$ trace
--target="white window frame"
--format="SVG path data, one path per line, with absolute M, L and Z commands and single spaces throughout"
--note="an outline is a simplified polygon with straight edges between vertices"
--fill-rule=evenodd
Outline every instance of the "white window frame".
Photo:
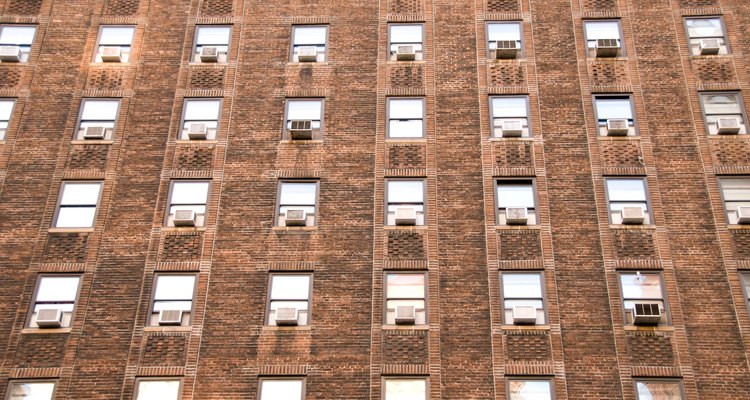
M 685 395 L 684 388 L 682 381 L 678 379 L 658 378 L 647 378 L 635 378 L 633 383 L 636 400 L 667 400 L 662 397 L 652 397 L 654 393 L 649 393 L 649 397 L 641 398 L 640 393 L 640 385 L 657 384 L 663 383 L 678 384 L 679 388 L 679 395 L 678 399 L 681 400 L 685 399 Z
M 536 182 L 536 178 L 512 178 L 508 179 L 502 178 L 497 178 L 494 180 L 495 186 L 495 200 L 496 224 L 500 226 L 507 226 L 506 217 L 505 213 L 506 207 L 502 206 L 501 202 L 505 202 L 505 200 L 501 199 L 501 188 L 505 187 L 506 188 L 515 187 L 524 188 L 528 187 L 531 191 L 533 204 L 531 208 L 526 204 L 528 219 L 527 225 L 540 225 L 538 207 Z M 519 204 L 517 205 L 520 207 L 523 205 Z M 511 204 L 514 206 L 517 204 Z
M 388 97 L 386 111 L 388 116 L 387 119 L 387 137 L 390 139 L 404 140 L 423 139 L 426 135 L 426 126 L 425 122 L 426 118 L 426 103 L 424 97 Z M 391 133 L 396 130 L 392 126 L 401 122 L 405 122 L 410 124 L 417 122 L 421 125 L 418 133 L 406 135 L 394 136 Z M 420 102 L 421 114 L 398 115 L 394 116 L 394 110 L 401 110 L 397 105 L 400 102 Z
M 5 140 L 17 103 L 17 100 L 13 98 L 0 98 L 0 104 L 4 104 L 10 103 L 9 108 L 8 106 L 0 107 L 0 109 L 4 108 L 8 109 L 7 115 L 0 115 L 0 141 Z
M 99 27 L 95 49 L 96 51 L 93 57 L 93 62 L 102 63 L 101 57 L 102 47 L 119 47 L 121 50 L 121 63 L 128 63 L 130 60 L 130 56 L 136 31 L 136 25 L 103 25 Z M 126 44 L 122 43 L 113 43 L 103 42 L 102 38 L 104 31 L 111 28 L 116 29 L 125 28 L 129 28 L 132 30 L 130 43 Z
M 117 122 L 121 105 L 121 99 L 117 98 L 86 98 L 82 99 L 77 121 L 74 140 L 84 140 L 85 127 L 90 126 L 100 126 L 105 128 L 105 133 L 104 140 L 108 141 L 113 139 L 113 136 L 117 129 Z M 86 106 L 92 103 L 117 103 L 114 114 L 114 118 L 100 118 L 94 119 L 92 118 L 84 119 L 86 112 Z M 89 140 L 86 144 L 96 144 L 98 141 Z
M 318 222 L 318 211 L 320 184 L 318 180 L 305 179 L 303 180 L 283 180 L 279 182 L 277 195 L 276 218 L 275 217 L 276 226 L 286 227 L 285 218 L 286 208 L 303 209 L 306 211 L 306 222 L 305 226 L 317 226 Z M 315 201 L 314 203 L 281 203 L 284 195 L 284 188 L 288 186 L 302 185 L 305 184 L 315 184 L 315 191 L 314 195 Z M 311 208 L 313 212 L 309 212 Z
M 384 189 L 385 193 L 384 197 L 386 202 L 385 209 L 385 226 L 396 226 L 395 219 L 395 207 L 416 207 L 416 226 L 422 226 L 427 225 L 427 204 L 426 200 L 427 196 L 427 183 L 426 179 L 414 178 L 387 178 L 385 181 L 385 185 Z M 422 187 L 422 195 L 421 202 L 399 202 L 391 199 L 391 195 L 397 193 L 390 187 L 391 183 L 405 183 L 408 182 L 415 183 L 419 182 Z M 394 210 L 390 211 L 392 207 Z
M 166 210 L 166 214 L 164 224 L 168 227 L 174 227 L 173 219 L 174 215 L 171 208 L 175 207 L 179 208 L 181 206 L 190 209 L 203 207 L 203 213 L 195 212 L 196 217 L 195 222 L 195 227 L 201 227 L 205 226 L 208 210 L 209 201 L 211 194 L 212 182 L 208 180 L 174 180 L 170 182 L 169 195 Z M 175 190 L 175 186 L 179 186 L 183 184 L 199 184 L 207 184 L 206 191 L 206 197 L 202 202 L 197 198 L 195 202 L 177 203 L 173 203 L 173 195 Z
M 410 400 L 425 400 L 429 399 L 430 395 L 430 381 L 429 377 L 423 376 L 383 376 L 382 379 L 382 397 L 381 395 L 382 400 L 394 400 L 388 396 L 388 387 L 389 382 L 400 381 L 411 381 L 415 382 L 419 381 L 424 382 L 424 396 L 420 396 L 419 398 L 409 399 Z
M 30 54 L 38 29 L 37 25 L 23 24 L 0 24 L 0 39 L 2 39 L 3 30 L 10 28 L 10 29 L 17 28 L 33 28 L 34 30 L 31 41 L 22 41 L 16 40 L 4 42 L 0 42 L 0 46 L 18 46 L 21 52 L 21 56 L 19 62 L 23 63 L 27 63 L 29 59 Z
M 693 17 L 688 17 L 684 19 L 685 28 L 691 55 L 696 56 L 700 56 L 700 39 L 717 39 L 719 42 L 719 55 L 725 55 L 731 52 L 727 38 L 728 38 L 725 25 L 722 16 L 697 16 Z M 720 36 L 714 35 L 699 35 L 691 36 L 691 21 L 701 21 L 699 20 L 709 21 L 711 20 L 718 21 L 722 34 Z
M 415 305 L 415 325 L 429 325 L 429 304 L 428 300 L 429 276 L 426 271 L 392 271 L 391 270 L 383 272 L 383 325 L 395 325 L 395 317 L 396 307 L 400 305 L 413 305 L 410 303 L 417 303 L 421 301 L 424 304 L 421 310 Z M 388 290 L 389 277 L 398 275 L 405 276 L 405 275 L 422 276 L 424 284 L 422 288 L 423 292 L 422 297 L 389 297 Z M 394 307 L 389 307 L 389 303 L 395 303 Z M 394 317 L 391 322 L 391 315 Z
M 232 25 L 221 25 L 199 24 L 201 25 L 196 25 L 193 50 L 191 61 L 193 63 L 203 63 L 201 60 L 201 52 L 203 47 L 217 47 L 217 63 L 224 64 L 228 62 L 228 57 L 232 34 Z M 201 35 L 200 34 L 201 29 L 227 29 L 226 39 L 225 43 L 218 42 L 214 43 L 200 40 Z
M 514 395 L 512 385 L 513 382 L 524 382 L 522 383 L 530 382 L 544 382 L 548 384 L 548 395 L 546 399 L 535 395 L 536 393 L 532 393 L 534 396 L 530 399 L 537 400 L 551 400 L 555 398 L 554 393 L 554 383 L 552 378 L 538 377 L 522 376 L 517 377 L 510 377 L 506 378 L 507 398 L 509 400 L 523 400 L 523 397 L 520 398 Z
M 101 200 L 103 185 L 103 181 L 63 181 L 61 184 L 53 222 L 53 228 L 73 229 L 86 229 L 93 228 L 96 222 L 96 218 L 98 214 L 98 207 Z M 99 185 L 96 203 L 85 202 L 87 203 L 64 202 L 65 198 L 65 189 L 77 185 Z M 60 215 L 66 210 L 75 208 L 88 209 L 93 209 L 93 214 L 90 218 L 91 220 L 89 225 L 67 225 L 61 226 Z
M 194 273 L 165 273 L 159 272 L 154 275 L 153 286 L 149 306 L 149 310 L 147 326 L 158 326 L 159 313 L 157 303 L 167 303 L 171 302 L 190 303 L 190 309 L 182 309 L 183 312 L 180 326 L 191 326 L 195 308 L 195 299 L 197 291 L 198 281 L 198 275 Z M 190 298 L 180 298 L 168 299 L 157 298 L 157 296 L 162 278 L 170 278 L 173 277 L 189 277 L 193 278 L 192 289 Z
M 741 184 L 748 189 L 746 190 L 750 193 L 750 176 L 720 176 L 718 179 L 720 193 L 726 218 L 727 224 L 732 225 L 738 224 L 737 207 L 741 206 L 746 207 L 750 207 L 750 194 L 749 194 L 747 198 L 740 198 L 736 199 L 733 195 L 729 200 L 726 191 L 728 188 L 726 187 L 728 182 L 742 183 Z M 742 190 L 740 186 L 739 190 Z
M 292 28 L 292 43 L 290 55 L 290 62 L 299 62 L 298 55 L 298 51 L 299 47 L 303 47 L 312 46 L 316 47 L 317 53 L 317 57 L 315 62 L 323 62 L 327 61 L 329 29 L 329 25 L 294 25 Z M 325 39 L 323 43 L 317 43 L 309 42 L 309 40 L 304 40 L 304 36 L 298 36 L 298 33 L 311 29 L 319 29 L 321 28 L 325 29 L 324 37 Z
M 425 59 L 425 27 L 423 23 L 390 23 L 388 26 L 388 60 L 393 61 L 397 61 L 397 57 L 396 50 L 398 45 L 413 45 L 415 52 L 415 61 L 421 61 Z M 403 27 L 404 26 L 419 26 L 421 30 L 421 39 L 419 42 L 411 41 L 406 41 L 395 36 L 399 36 L 393 33 L 393 28 Z

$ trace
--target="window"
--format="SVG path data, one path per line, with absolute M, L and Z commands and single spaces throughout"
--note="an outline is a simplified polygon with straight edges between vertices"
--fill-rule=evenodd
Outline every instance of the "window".
M 427 378 L 398 377 L 384 378 L 384 400 L 427 400 Z
M 423 325 L 427 323 L 426 282 L 426 273 L 400 273 L 390 272 L 385 274 L 385 323 L 390 325 L 400 323 Z M 397 307 L 414 307 L 414 321 L 397 321 Z M 401 311 L 411 311 L 406 308 Z
M 688 35 L 690 51 L 692 55 L 704 55 L 727 54 L 729 51 L 725 37 L 726 37 L 721 17 L 702 17 L 700 18 L 686 18 L 685 23 Z
M 195 45 L 193 53 L 192 62 L 213 62 L 226 63 L 228 60 L 228 55 L 231 30 L 231 26 L 207 25 L 198 25 L 196 28 Z
M 82 102 L 78 125 L 75 138 L 76 140 L 93 139 L 100 139 L 111 140 L 114 132 L 120 101 L 115 99 L 84 99 Z
M 174 379 L 140 379 L 137 381 L 136 400 L 178 400 L 180 396 L 181 383 L 180 380 Z
M 66 275 L 58 274 L 56 275 L 39 275 L 37 282 L 35 292 L 33 305 L 28 323 L 28 327 L 36 328 L 41 326 L 37 322 L 37 316 L 42 309 L 45 321 L 52 320 L 57 320 L 57 316 L 61 317 L 58 324 L 54 322 L 47 322 L 41 327 L 70 327 L 77 297 L 79 292 L 81 277 L 77 275 Z
M 517 56 L 510 57 L 515 52 L 498 52 L 497 41 L 509 42 L 515 42 L 515 47 L 517 49 L 517 55 L 521 53 L 523 48 L 522 43 L 522 31 L 520 22 L 493 22 L 487 24 L 488 45 L 487 46 L 489 59 L 504 58 L 514 58 Z M 507 48 L 510 43 L 501 43 L 501 49 Z
M 746 271 L 740 274 L 740 278 L 742 283 L 743 289 L 745 296 L 746 304 L 749 308 L 750 310 L 750 273 Z
M 718 92 L 699 93 L 703 111 L 705 124 L 709 135 L 726 134 L 747 134 L 746 120 L 744 111 L 744 107 L 739 93 L 733 92 L 726 93 Z
M 746 177 L 732 177 L 730 178 L 719 178 L 719 186 L 721 191 L 727 223 L 732 224 L 749 223 L 744 220 L 740 221 L 738 207 L 743 207 L 743 210 L 750 211 L 744 207 L 750 207 L 750 178 Z
M 501 97 L 492 97 L 490 110 L 492 123 L 491 130 L 493 137 L 530 137 L 531 133 L 528 110 L 528 96 L 505 96 Z
M 673 380 L 637 380 L 635 381 L 637 396 L 637 400 L 683 400 L 683 390 L 681 382 Z
M 311 297 L 311 274 L 271 274 L 270 278 L 269 303 L 267 311 L 267 320 L 266 324 L 272 326 L 277 325 L 277 310 L 280 308 L 285 309 L 292 308 L 296 310 L 297 318 L 296 325 L 308 325 Z M 296 324 L 288 320 L 288 315 L 284 315 L 285 324 Z
M 534 184 L 533 178 L 526 180 L 496 180 L 497 225 L 535 225 L 539 224 L 535 205 Z
M 6 135 L 12 113 L 15 106 L 15 100 L 5 99 L 0 99 L 0 140 L 4 140 Z
M 658 324 L 669 324 L 663 291 L 663 285 L 661 273 L 655 272 L 620 272 L 619 276 L 620 280 L 620 285 L 622 293 L 623 309 L 626 324 L 641 324 L 637 321 L 634 321 L 634 309 L 636 306 L 641 307 L 640 304 L 657 305 L 660 313 Z M 654 315 L 654 312 L 649 313 L 647 308 L 645 315 Z M 644 323 L 646 324 L 654 324 L 654 321 Z
M 102 26 L 100 29 L 97 48 L 97 52 L 94 57 L 94 62 L 128 62 L 133 38 L 135 30 L 134 26 Z
M 386 194 L 387 198 L 386 215 L 386 225 L 425 225 L 425 203 L 424 201 L 426 185 L 424 180 L 400 180 L 392 179 L 386 181 Z M 409 221 L 404 222 L 396 218 L 397 211 L 403 211 L 403 210 L 415 212 L 413 223 Z
M 63 182 L 57 211 L 55 221 L 53 226 L 57 228 L 89 228 L 93 227 L 102 184 L 101 182 Z
M 424 99 L 418 98 L 388 98 L 388 104 L 387 108 L 388 118 L 388 122 L 387 133 L 389 138 L 420 138 L 424 137 L 424 119 L 425 115 L 424 106 Z
M 594 99 L 595 114 L 597 119 L 597 127 L 599 135 L 604 136 L 636 136 L 635 122 L 632 99 L 629 95 L 619 96 L 610 96 L 596 95 Z
M 16 59 L 16 49 L 13 49 L 14 55 L 11 57 L 3 58 L 3 61 L 10 62 L 27 62 L 37 28 L 35 26 L 23 25 L 0 25 L 0 46 L 7 46 L 18 47 L 17 51 L 19 55 Z
M 508 380 L 508 386 L 509 400 L 552 400 L 552 387 L 550 380 L 542 379 L 522 379 L 514 378 Z
M 409 61 L 420 60 L 424 60 L 423 37 L 423 24 L 391 24 L 389 27 L 389 60 Z
M 217 131 L 218 133 L 220 112 L 222 103 L 221 99 L 186 99 L 184 103 L 184 108 L 182 118 L 182 127 L 180 135 L 180 140 L 201 140 L 205 139 L 210 140 L 216 139 Z
M 206 181 L 173 181 L 170 191 L 170 196 L 166 226 L 170 227 L 179 226 L 204 226 L 208 196 L 210 187 L 210 182 Z M 184 211 L 179 216 L 178 221 L 175 223 L 175 213 L 178 211 Z
M 505 324 L 546 324 L 543 289 L 543 276 L 542 272 L 531 272 L 502 272 L 500 276 L 501 280 L 503 307 L 503 318 Z M 530 314 L 525 312 L 530 307 L 535 307 L 535 320 L 531 320 Z
M 43 382 L 39 381 L 17 382 L 12 381 L 11 380 L 7 400 L 52 400 L 55 387 L 55 382 Z
M 302 140 L 309 139 L 322 140 L 323 128 L 323 117 L 324 99 L 287 99 L 286 104 L 286 115 L 283 138 L 286 140 L 297 139 Z
M 277 226 L 312 226 L 316 225 L 318 188 L 318 182 L 304 181 L 286 181 L 280 183 L 277 222 Z
M 328 26 L 294 26 L 292 36 L 292 47 L 291 62 L 322 62 L 326 61 Z
M 305 391 L 305 387 L 304 378 L 290 377 L 288 378 L 261 378 L 259 388 L 260 392 L 259 397 L 260 400 L 300 400 L 304 399 Z
M 157 274 L 154 279 L 154 288 L 152 297 L 151 310 L 148 323 L 149 326 L 170 325 L 178 325 L 187 326 L 191 325 L 193 302 L 195 291 L 196 276 L 192 274 L 188 275 L 180 274 Z
M 646 183 L 644 178 L 605 178 L 608 202 L 608 207 L 610 218 L 610 223 L 615 224 L 633 223 L 634 224 L 651 224 L 651 219 L 646 189 Z M 633 221 L 623 218 L 623 212 L 626 207 L 630 211 L 635 207 L 640 207 L 643 211 L 643 217 L 642 221 Z
M 620 57 L 625 56 L 625 51 L 620 28 L 620 22 L 611 20 L 604 20 L 600 21 L 584 21 L 584 28 L 587 45 L 587 55 L 590 57 Z

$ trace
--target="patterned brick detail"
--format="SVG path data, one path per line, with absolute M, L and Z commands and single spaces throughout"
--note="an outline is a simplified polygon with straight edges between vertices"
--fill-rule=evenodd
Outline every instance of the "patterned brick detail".
M 423 4 L 422 0 L 389 0 L 389 4 L 388 9 L 390 14 L 415 14 L 423 12 Z
M 488 0 L 487 5 L 487 12 L 518 12 L 520 7 L 518 0 Z
M 190 77 L 189 82 L 191 88 L 196 89 L 202 89 L 221 88 L 224 82 L 225 70 L 224 68 L 213 68 L 209 69 L 203 68 L 194 68 L 190 70 Z
M 206 170 L 211 169 L 213 164 L 214 148 L 212 147 L 178 147 L 176 154 L 176 168 L 179 170 Z
M 522 142 L 520 143 L 508 143 L 496 144 L 494 147 L 495 158 L 498 167 L 503 168 L 533 167 L 534 165 L 533 145 L 529 142 Z
M 12 14 L 23 15 L 35 15 L 39 13 L 41 5 L 43 0 L 11 0 L 8 9 L 8 13 Z
M 750 259 L 750 230 L 731 230 L 730 232 L 732 235 L 735 246 L 735 250 L 738 258 L 741 259 Z
M 687 8 L 704 7 L 718 6 L 718 0 L 680 0 L 680 4 L 683 8 Z
M 592 86 L 608 86 L 625 85 L 629 84 L 629 77 L 626 63 L 613 61 L 596 61 L 589 63 L 589 75 Z
M 535 362 L 547 361 L 551 360 L 550 340 L 547 332 L 525 331 L 506 331 L 504 334 L 506 345 L 506 355 L 508 360 L 526 362 L 530 361 Z
M 614 229 L 612 235 L 613 245 L 616 257 L 620 259 L 631 259 L 656 258 L 656 250 L 654 240 L 654 236 L 652 232 L 648 230 L 634 229 Z
M 421 88 L 424 84 L 424 66 L 420 64 L 411 64 L 407 65 L 389 65 L 389 84 L 391 88 L 412 88 L 416 87 Z
M 500 260 L 534 260 L 541 259 L 542 252 L 541 247 L 541 240 L 538 230 L 513 230 L 511 231 L 501 231 L 498 237 L 498 256 Z
M 148 335 L 141 359 L 141 364 L 145 366 L 181 366 L 185 364 L 187 343 L 188 342 L 186 334 L 180 333 L 160 333 Z
M 88 76 L 87 83 L 86 82 L 87 88 L 105 90 L 116 90 L 120 89 L 123 83 L 123 71 L 115 70 L 101 70 L 91 69 Z
M 526 84 L 525 68 L 522 64 L 513 62 L 493 62 L 488 64 L 489 70 L 489 84 L 495 86 L 520 86 Z
M 390 145 L 388 151 L 389 168 L 424 168 L 425 147 L 418 145 Z
M 590 10 L 601 10 L 606 11 L 613 10 L 617 8 L 617 0 L 584 0 L 584 8 Z
M 731 61 L 714 58 L 700 59 L 697 58 L 692 60 L 693 69 L 697 76 L 700 83 L 718 83 L 735 82 L 736 80 L 733 66 Z
M 233 0 L 203 0 L 201 8 L 201 15 L 225 15 L 233 13 Z
M 132 15 L 136 13 L 138 9 L 139 4 L 139 0 L 109 0 L 104 15 Z
M 383 358 L 387 364 L 424 364 L 428 363 L 428 331 L 384 331 L 382 343 L 383 349 Z
M 190 234 L 168 235 L 164 237 L 162 252 L 162 259 L 167 260 L 196 260 L 200 259 L 202 250 L 203 235 L 199 232 L 194 234 Z
M 14 366 L 20 368 L 31 368 L 58 367 L 62 365 L 66 343 L 68 338 L 68 334 L 46 334 L 42 335 L 22 335 L 15 357 L 15 361 Z
M 675 366 L 675 361 L 671 339 L 667 334 L 650 332 L 633 332 L 627 334 L 627 346 L 632 365 L 647 366 Z
M 67 168 L 72 169 L 99 170 L 104 170 L 108 154 L 109 146 L 103 145 L 75 145 L 71 147 L 67 162 Z
M 425 259 L 425 248 L 422 234 L 415 232 L 409 232 L 391 231 L 388 235 L 388 242 L 387 249 L 389 258 L 395 259 L 414 260 L 420 260 Z
M 21 72 L 14 68 L 2 68 L 0 71 L 0 87 L 5 88 L 13 88 L 18 86 L 20 82 L 21 76 Z
M 81 263 L 85 262 L 88 242 L 88 234 L 84 233 L 51 233 L 48 236 L 44 251 L 43 260 L 46 262 L 68 262 Z
M 644 167 L 640 160 L 641 160 L 641 156 L 640 143 L 636 141 L 599 141 L 601 151 L 602 163 L 605 166 L 634 167 Z
M 710 143 L 715 160 L 720 164 L 725 164 L 735 166 L 746 166 L 750 165 L 750 144 L 745 141 L 725 141 L 711 140 Z

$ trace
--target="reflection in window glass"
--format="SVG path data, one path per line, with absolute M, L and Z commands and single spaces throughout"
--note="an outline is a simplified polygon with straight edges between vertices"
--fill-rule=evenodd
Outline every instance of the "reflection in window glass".
M 416 225 L 425 225 L 424 204 L 424 191 L 425 193 L 424 181 L 420 180 L 413 181 L 403 180 L 390 180 L 386 182 L 387 200 L 387 225 L 396 225 L 395 218 L 395 212 L 397 208 L 404 207 L 412 207 L 416 209 L 417 216 Z
M 388 137 L 393 138 L 419 138 L 424 136 L 424 99 L 393 98 L 388 98 Z
M 205 25 L 196 27 L 196 40 L 192 62 L 215 62 L 226 63 L 229 46 L 231 27 L 227 26 L 222 26 Z M 216 48 L 215 52 L 210 49 L 206 50 L 203 56 L 204 48 Z
M 532 306 L 536 308 L 537 312 L 536 324 L 545 324 L 545 314 L 542 290 L 542 276 L 540 272 L 509 272 L 501 274 L 503 295 L 504 323 L 509 324 L 513 324 L 513 306 Z
M 303 397 L 303 379 L 261 379 L 260 396 L 260 400 L 301 400 Z
M 322 62 L 326 61 L 327 26 L 295 26 L 293 29 L 293 34 L 292 62 L 307 61 Z M 302 53 L 302 60 L 300 60 L 300 53 Z
M 389 26 L 389 42 L 390 60 L 397 60 L 397 54 L 399 50 L 399 46 L 404 46 L 411 47 L 414 53 L 414 60 L 423 60 L 423 25 L 419 24 L 394 24 Z
M 0 25 L 0 46 L 17 46 L 21 53 L 19 61 L 22 62 L 27 62 L 31 49 L 36 31 L 36 26 L 12 25 Z
M 9 124 L 10 120 L 15 104 L 15 100 L 0 99 L 0 140 L 4 140 Z
M 138 382 L 137 395 L 136 400 L 177 400 L 179 395 L 180 381 L 176 380 L 165 380 L 161 381 L 157 380 L 142 380 Z
M 13 382 L 10 387 L 8 400 L 52 400 L 55 386 L 55 382 Z
M 295 211 L 300 210 L 305 211 L 305 226 L 315 226 L 316 206 L 318 182 L 280 182 L 280 189 L 279 204 L 277 218 L 277 225 L 282 226 L 286 225 L 285 219 L 287 211 Z
M 510 400 L 552 400 L 550 382 L 545 380 L 514 380 L 509 380 L 509 386 Z
M 682 391 L 682 386 L 680 382 L 674 381 L 636 381 L 637 393 L 637 400 L 683 400 Z
M 724 54 L 728 54 L 728 48 L 725 37 L 722 19 L 717 17 L 711 18 L 689 18 L 685 20 L 688 33 L 690 49 L 692 55 L 703 55 Z
M 385 400 L 426 400 L 427 396 L 427 384 L 426 379 L 418 378 L 389 378 L 385 380 Z
M 622 209 L 625 207 L 641 207 L 644 211 L 644 224 L 650 224 L 650 212 L 648 206 L 645 183 L 645 180 L 640 178 L 607 178 L 606 183 L 607 193 L 609 204 L 610 221 L 614 224 L 622 224 Z
M 170 196 L 170 203 L 168 209 L 167 226 L 174 226 L 174 215 L 176 210 L 192 210 L 195 214 L 195 226 L 203 226 L 205 223 L 206 206 L 208 198 L 208 191 L 211 183 L 205 181 L 175 181 L 172 185 Z
M 95 56 L 95 62 L 102 62 L 102 56 L 104 48 L 114 48 L 119 49 L 121 57 L 120 62 L 128 62 L 135 28 L 131 26 L 102 26 L 99 34 L 97 54 Z
M 704 117 L 708 132 L 711 135 L 736 133 L 737 134 L 747 134 L 746 120 L 739 94 L 737 93 L 720 93 L 701 93 L 700 98 L 703 109 Z M 733 127 L 730 129 L 726 128 Z
M 74 182 L 64 182 L 62 187 L 61 198 L 56 221 L 54 226 L 58 228 L 88 228 L 93 227 L 101 186 L 99 182 L 94 183 Z
M 278 274 L 271 275 L 271 283 L 270 300 L 267 325 L 275 325 L 276 312 L 278 308 L 296 308 L 298 312 L 298 325 L 308 325 L 310 293 L 310 275 Z
M 620 285 L 622 293 L 626 319 L 626 324 L 633 324 L 633 318 L 632 312 L 635 303 L 658 304 L 662 317 L 661 323 L 667 323 L 666 312 L 662 288 L 661 275 L 656 273 L 624 272 L 620 274 Z
M 386 276 L 385 288 L 386 294 L 386 319 L 385 324 L 396 324 L 396 307 L 401 306 L 411 306 L 415 307 L 416 317 L 415 324 L 426 324 L 426 290 L 425 288 L 426 274 L 422 273 L 411 274 L 405 273 L 388 273 Z
M 196 275 L 183 275 L 161 274 L 155 276 L 155 289 L 153 298 L 152 311 L 149 321 L 149 325 L 154 326 L 159 325 L 158 321 L 160 311 L 165 310 L 178 310 L 182 311 L 182 320 L 181 325 L 190 325 L 191 314 L 193 301 Z

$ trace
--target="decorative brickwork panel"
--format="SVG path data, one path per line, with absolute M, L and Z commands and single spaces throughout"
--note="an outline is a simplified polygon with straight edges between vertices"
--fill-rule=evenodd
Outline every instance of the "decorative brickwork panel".
M 519 143 L 513 142 L 507 143 L 499 143 L 494 146 L 494 152 L 497 166 L 501 168 L 505 168 L 534 167 L 533 143 L 529 142 L 521 142 Z
M 541 259 L 542 252 L 541 247 L 541 239 L 538 230 L 510 230 L 508 231 L 501 231 L 498 237 L 498 256 L 500 260 L 534 260 Z
M 388 235 L 388 246 L 387 244 L 388 257 L 393 259 L 416 260 L 420 260 L 425 258 L 425 248 L 422 234 L 415 232 L 407 232 L 391 231 Z
M 627 346 L 632 365 L 647 366 L 675 366 L 675 361 L 671 339 L 668 335 L 662 333 L 646 332 L 633 332 L 627 334 Z
M 680 5 L 684 8 L 707 7 L 718 6 L 718 0 L 681 0 Z
M 213 145 L 209 147 L 178 147 L 176 154 L 176 168 L 179 170 L 190 170 L 194 171 L 199 170 L 208 170 L 212 168 L 213 162 L 214 150 Z
M 196 260 L 200 259 L 202 250 L 203 235 L 200 233 L 191 234 L 169 235 L 165 236 L 163 243 L 162 255 L 162 259 L 167 261 L 178 260 Z
M 224 82 L 225 70 L 224 68 L 213 68 L 209 69 L 205 68 L 194 68 L 190 70 L 190 77 L 189 82 L 191 88 L 196 89 L 204 89 L 221 88 Z
M 594 61 L 589 63 L 589 75 L 592 86 L 620 86 L 629 84 L 629 76 L 626 63 L 617 61 Z
M 203 0 L 201 8 L 201 15 L 227 15 L 233 13 L 233 0 Z
M 549 335 L 545 332 L 527 331 L 509 331 L 504 334 L 506 345 L 506 355 L 508 360 L 519 362 L 536 362 L 551 361 L 551 355 Z
M 103 145 L 75 145 L 71 147 L 67 162 L 67 168 L 72 169 L 97 170 L 104 170 L 108 154 L 109 146 Z
M 394 89 L 399 88 L 422 88 L 424 84 L 424 66 L 421 64 L 409 64 L 405 65 L 389 65 L 389 86 Z
M 601 11 L 611 11 L 616 10 L 617 6 L 617 0 L 584 0 L 584 8 L 588 10 Z
M 132 15 L 136 13 L 138 9 L 139 4 L 139 0 L 109 0 L 104 15 Z
M 19 85 L 21 77 L 21 72 L 14 68 L 2 68 L 0 71 L 0 87 L 5 88 L 14 88 Z
M 145 366 L 180 366 L 184 365 L 186 357 L 187 339 L 187 335 L 182 333 L 160 333 L 148 335 L 141 359 L 141 364 Z
M 419 145 L 390 145 L 388 151 L 389 168 L 424 168 L 425 148 Z
M 388 12 L 392 14 L 417 14 L 423 12 L 423 4 L 422 0 L 389 0 Z
M 518 0 L 488 0 L 487 5 L 487 12 L 516 12 L 520 11 L 519 3 Z
M 599 141 L 601 151 L 602 163 L 605 166 L 632 167 L 643 167 L 641 160 L 641 156 L 640 143 L 637 141 Z
M 58 367 L 62 365 L 68 334 L 45 334 L 43 335 L 22 335 L 20 340 L 18 349 L 15 355 L 15 367 L 22 368 L 31 368 Z
M 512 62 L 493 62 L 488 64 L 489 78 L 489 84 L 492 86 L 522 86 L 526 84 L 525 68 L 523 64 Z
M 103 90 L 116 90 L 120 89 L 123 83 L 123 78 L 124 72 L 117 70 L 101 70 L 91 69 L 88 76 L 87 84 L 87 88 Z
M 700 59 L 697 58 L 692 60 L 693 69 L 701 84 L 736 82 L 736 79 L 732 62 L 728 60 L 714 58 Z
M 51 233 L 48 236 L 44 251 L 43 260 L 46 262 L 60 262 L 81 263 L 85 262 L 88 242 L 88 234 L 84 233 Z
M 740 141 L 711 140 L 710 143 L 715 160 L 720 164 L 725 164 L 733 166 L 746 166 L 750 165 L 750 144 L 744 140 Z
M 634 229 L 615 229 L 613 232 L 613 245 L 616 257 L 619 259 L 633 259 L 656 258 L 656 251 L 653 234 L 650 230 Z
M 732 235 L 735 246 L 735 250 L 738 258 L 741 259 L 750 259 L 750 230 L 731 230 L 730 232 Z
M 387 364 L 428 364 L 428 331 L 383 331 L 383 338 L 382 342 L 383 350 L 383 358 Z
M 12 14 L 23 15 L 35 15 L 39 13 L 41 5 L 43 0 L 11 0 L 8 9 L 8 13 Z

